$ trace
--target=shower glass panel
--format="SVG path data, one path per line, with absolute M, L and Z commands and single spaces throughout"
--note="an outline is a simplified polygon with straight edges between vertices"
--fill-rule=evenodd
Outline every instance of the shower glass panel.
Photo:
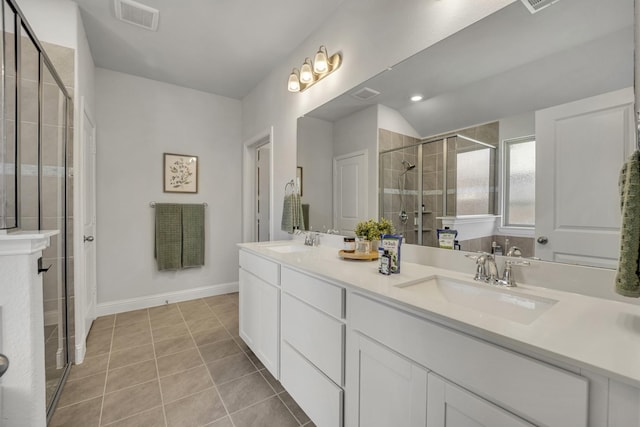
M 41 229 L 53 229 L 60 230 L 60 234 L 51 238 L 51 245 L 43 253 L 43 264 L 51 267 L 43 278 L 45 333 L 45 364 L 47 384 L 47 404 L 51 405 L 68 362 L 67 329 L 67 316 L 66 265 L 67 249 L 65 245 L 67 233 L 66 216 L 66 141 L 67 99 L 55 80 L 48 66 L 44 66 L 42 75 L 41 136 L 41 192 L 40 196 L 41 216 Z
M 37 48 L 27 34 L 26 30 L 22 26 L 19 40 L 20 58 L 19 78 L 21 83 L 19 89 L 19 126 L 18 130 L 19 140 L 20 180 L 20 215 L 19 227 L 24 230 L 39 230 L 39 110 L 39 70 L 40 56 Z
M 422 245 L 429 246 L 437 246 L 437 235 L 436 231 L 439 227 L 439 221 L 437 218 L 443 216 L 444 203 L 443 199 L 444 177 L 444 140 L 440 139 L 423 144 L 422 153 L 422 171 L 423 189 L 421 206 L 422 224 Z
M 17 90 L 16 81 L 15 22 L 15 14 L 3 1 L 4 11 L 4 42 L 0 43 L 0 47 L 4 63 L 1 76 L 2 82 L 0 86 L 1 95 L 0 99 L 3 117 L 0 121 L 0 229 L 8 229 L 17 227 L 17 167 L 18 163 L 16 145 L 16 94 Z
M 382 184 L 381 196 L 382 216 L 393 223 L 396 233 L 402 234 L 406 243 L 417 244 L 418 217 L 419 213 L 418 204 L 419 197 L 418 180 L 418 154 L 419 146 L 414 145 L 383 153 L 379 157 Z
M 72 154 L 70 141 L 71 137 L 72 105 L 67 91 L 39 42 L 18 10 L 15 0 L 0 0 L 3 14 L 3 39 L 1 44 L 2 76 L 1 92 L 2 114 L 0 124 L 0 229 L 9 229 L 8 233 L 29 230 L 58 230 L 59 234 L 50 238 L 50 246 L 42 253 L 43 275 L 43 338 L 45 342 L 46 413 L 51 416 L 69 368 L 70 359 L 68 337 L 74 331 L 68 312 L 67 272 L 72 271 L 70 223 L 71 194 L 70 190 L 72 178 L 67 176 L 67 165 Z

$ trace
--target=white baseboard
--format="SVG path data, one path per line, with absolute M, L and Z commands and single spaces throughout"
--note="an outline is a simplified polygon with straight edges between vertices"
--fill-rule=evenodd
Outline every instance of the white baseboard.
M 237 292 L 239 288 L 238 282 L 214 285 L 161 294 L 147 296 L 105 303 L 99 303 L 96 307 L 96 315 L 101 316 L 158 306 L 168 303 L 173 303 L 223 294 Z
M 86 352 L 86 340 L 82 340 L 80 343 L 76 344 L 75 349 L 75 354 L 74 363 L 77 364 L 81 364 L 84 360 L 84 359 Z

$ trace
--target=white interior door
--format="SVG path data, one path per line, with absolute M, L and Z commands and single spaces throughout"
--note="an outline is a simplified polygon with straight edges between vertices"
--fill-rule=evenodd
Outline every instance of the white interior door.
M 269 225 L 270 227 L 270 177 L 271 173 L 270 168 L 270 161 L 271 143 L 267 143 L 257 148 L 256 153 L 256 241 L 261 242 L 270 240 Z
M 619 170 L 634 146 L 634 118 L 633 109 L 634 95 L 632 87 L 537 111 L 536 114 L 536 256 L 546 260 L 612 268 L 616 267 L 619 253 L 620 207 L 618 184 Z
M 83 264 L 82 265 L 84 290 L 83 294 L 83 314 L 84 336 L 88 334 L 91 325 L 96 316 L 95 312 L 97 296 L 96 261 L 96 197 L 95 193 L 96 183 L 95 169 L 96 161 L 96 131 L 94 121 L 83 107 L 82 126 L 82 176 L 81 211 L 83 238 L 83 242 L 81 246 Z
M 336 157 L 334 159 L 334 228 L 339 230 L 340 234 L 351 234 L 355 228 L 356 224 L 360 221 L 368 219 L 367 204 L 368 185 L 367 172 L 367 150 Z

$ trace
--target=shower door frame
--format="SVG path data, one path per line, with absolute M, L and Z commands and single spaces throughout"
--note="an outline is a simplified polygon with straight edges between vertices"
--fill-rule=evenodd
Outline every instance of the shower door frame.
M 49 422 L 70 369 L 69 313 L 68 270 L 69 246 L 68 231 L 68 221 L 69 215 L 67 202 L 69 197 L 67 184 L 68 160 L 67 151 L 69 147 L 70 113 L 73 106 L 73 101 L 52 62 L 19 7 L 16 0 L 4 0 L 1 5 L 2 27 L 2 52 L 1 61 L 2 69 L 6 70 L 6 56 L 5 17 L 7 13 L 13 13 L 14 37 L 15 87 L 11 94 L 15 96 L 15 130 L 13 142 L 15 149 L 15 211 L 16 219 L 15 226 L 7 229 L 14 230 L 22 230 L 20 202 L 21 198 L 21 156 L 20 152 L 21 130 L 21 64 L 22 60 L 21 49 L 22 37 L 27 36 L 38 53 L 38 129 L 37 136 L 38 158 L 37 206 L 38 214 L 38 229 L 42 230 L 42 188 L 43 166 L 42 156 L 43 134 L 43 118 L 44 74 L 45 66 L 53 79 L 64 99 L 62 149 L 64 153 L 62 165 L 64 173 L 62 177 L 63 186 L 62 225 L 59 236 L 64 240 L 61 253 L 63 270 L 61 283 L 64 294 L 64 347 L 65 353 L 64 367 L 51 401 L 46 401 L 47 422 Z M 3 126 L 6 130 L 4 110 L 6 106 L 4 99 L 8 94 L 4 92 L 5 76 L 3 71 L 2 81 L 3 87 Z

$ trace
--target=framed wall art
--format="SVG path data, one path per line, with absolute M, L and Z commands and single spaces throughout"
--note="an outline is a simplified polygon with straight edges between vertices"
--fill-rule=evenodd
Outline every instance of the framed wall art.
M 164 167 L 164 192 L 181 193 L 198 193 L 198 156 L 168 153 L 164 153 L 163 165 Z

